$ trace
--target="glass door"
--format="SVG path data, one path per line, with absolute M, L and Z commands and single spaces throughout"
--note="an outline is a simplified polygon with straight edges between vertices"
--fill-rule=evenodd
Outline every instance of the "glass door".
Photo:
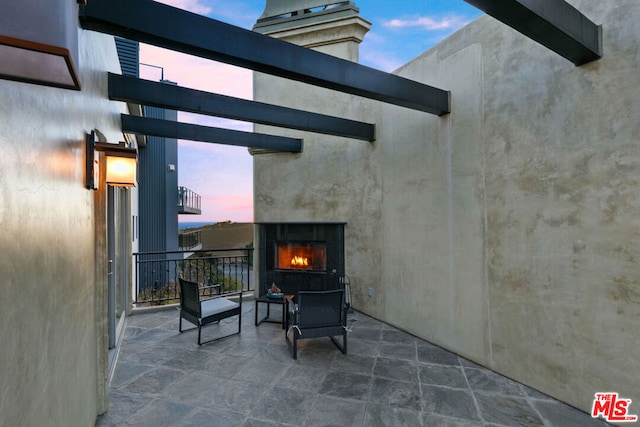
M 130 275 L 130 249 L 129 245 L 130 239 L 128 190 L 109 186 L 107 190 L 107 244 L 108 266 L 108 323 L 109 349 L 116 348 L 123 332 L 127 305 L 127 292 Z

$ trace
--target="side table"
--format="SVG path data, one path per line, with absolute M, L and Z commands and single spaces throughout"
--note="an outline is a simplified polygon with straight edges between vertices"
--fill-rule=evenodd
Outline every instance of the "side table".
M 264 322 L 269 323 L 276 323 L 281 324 L 283 330 L 285 327 L 285 323 L 287 308 L 287 301 L 286 297 L 280 298 L 270 298 L 266 296 L 263 296 L 255 299 L 255 327 Z M 274 320 L 270 319 L 270 304 L 282 305 L 282 320 Z M 266 316 L 259 320 L 258 317 L 258 309 L 260 303 L 267 304 L 267 312 Z

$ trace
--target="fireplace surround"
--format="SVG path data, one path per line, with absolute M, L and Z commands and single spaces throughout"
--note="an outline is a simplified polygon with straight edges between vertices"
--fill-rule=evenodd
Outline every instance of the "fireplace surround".
M 345 273 L 344 248 L 344 229 L 345 223 L 258 223 L 258 240 L 259 296 L 265 295 L 267 289 L 274 283 L 285 293 L 297 295 L 298 291 L 340 289 L 340 279 Z

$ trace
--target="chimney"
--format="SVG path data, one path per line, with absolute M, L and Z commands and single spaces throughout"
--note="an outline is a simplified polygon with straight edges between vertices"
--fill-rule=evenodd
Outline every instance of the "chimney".
M 255 25 L 253 30 L 263 34 L 351 61 L 358 62 L 359 58 L 359 45 L 371 27 L 371 23 L 360 17 L 358 8 L 353 1 L 320 0 L 267 0 L 264 12 Z

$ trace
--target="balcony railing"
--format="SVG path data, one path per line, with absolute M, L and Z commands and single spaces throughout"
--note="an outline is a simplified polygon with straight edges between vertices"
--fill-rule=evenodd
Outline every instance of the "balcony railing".
M 233 249 L 217 249 L 213 251 L 189 251 L 191 255 L 185 259 L 185 251 L 165 252 L 149 252 L 133 254 L 136 271 L 133 302 L 136 306 L 144 306 L 168 304 L 179 302 L 179 291 L 178 278 L 183 278 L 204 285 L 220 285 L 216 290 L 208 289 L 207 291 L 221 294 L 240 291 L 253 291 L 253 268 L 252 264 L 253 256 L 253 248 L 235 248 Z
M 199 229 L 198 231 L 180 232 L 178 235 L 178 246 L 181 251 L 187 251 L 200 249 L 202 246 L 201 236 L 201 232 Z
M 201 196 L 185 187 L 180 186 L 182 187 L 178 187 L 178 214 L 194 214 L 198 215 L 202 213 L 201 210 Z

